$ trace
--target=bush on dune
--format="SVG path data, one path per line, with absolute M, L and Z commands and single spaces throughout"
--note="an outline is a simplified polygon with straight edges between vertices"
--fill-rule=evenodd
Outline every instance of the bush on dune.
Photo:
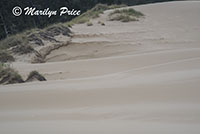
M 1 63 L 0 66 L 0 84 L 11 84 L 18 83 L 22 83 L 24 82 L 22 78 L 18 73 L 18 72 L 13 69 L 8 65 Z

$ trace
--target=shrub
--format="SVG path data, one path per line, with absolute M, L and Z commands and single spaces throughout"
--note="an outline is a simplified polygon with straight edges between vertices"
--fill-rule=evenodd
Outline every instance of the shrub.
M 30 71 L 30 75 L 29 73 L 27 80 L 26 78 L 26 82 L 37 81 L 35 80 L 42 81 L 46 81 L 46 78 L 40 74 L 40 73 L 36 71 L 32 71 L 31 73 Z

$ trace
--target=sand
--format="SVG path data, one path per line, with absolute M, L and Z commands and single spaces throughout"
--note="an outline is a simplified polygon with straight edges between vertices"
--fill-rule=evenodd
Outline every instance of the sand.
M 46 57 L 47 63 L 37 64 L 32 64 L 21 62 L 13 63 L 13 66 L 25 77 L 31 70 L 37 70 L 43 74 L 49 80 L 46 82 L 36 82 L 3 86 L 0 86 L 0 133 L 5 134 L 53 134 L 57 133 L 62 134 L 131 134 L 135 133 L 140 134 L 200 134 L 200 79 L 200 19 L 199 15 L 200 11 L 200 2 L 196 1 L 180 1 L 134 6 L 133 8 L 145 13 L 145 18 L 141 18 L 139 22 L 134 22 L 124 23 L 107 21 L 107 15 L 112 11 L 107 11 L 99 18 L 92 21 L 94 25 L 89 28 L 84 24 L 74 26 L 72 30 L 75 33 L 71 44 L 54 51 Z M 104 21 L 106 25 L 104 26 L 97 24 L 98 20 Z

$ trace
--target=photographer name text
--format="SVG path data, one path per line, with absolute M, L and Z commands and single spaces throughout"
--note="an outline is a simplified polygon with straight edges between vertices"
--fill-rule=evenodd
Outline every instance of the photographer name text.
M 71 9 L 70 9 L 67 7 L 62 7 L 58 10 L 50 10 L 50 8 L 40 9 L 35 8 L 37 7 L 25 7 L 22 11 L 22 8 L 18 6 L 17 6 L 13 8 L 12 12 L 14 16 L 19 16 L 23 14 L 27 16 L 46 16 L 50 18 L 50 17 L 58 15 L 61 16 L 65 15 L 72 16 L 79 16 L 81 14 L 81 10 Z

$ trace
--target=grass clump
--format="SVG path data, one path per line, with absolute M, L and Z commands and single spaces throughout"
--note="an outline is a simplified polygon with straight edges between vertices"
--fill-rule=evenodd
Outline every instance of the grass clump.
M 138 17 L 139 18 L 143 16 L 145 15 L 143 14 L 142 13 L 131 8 L 128 9 L 116 10 L 110 13 L 109 16 L 110 19 L 108 20 L 112 21 L 116 21 L 127 22 L 134 21 L 138 21 Z
M 22 83 L 24 82 L 22 78 L 18 73 L 18 72 L 13 69 L 8 65 L 1 63 L 0 64 L 0 84 L 11 84 L 18 83 Z
M 11 55 L 6 51 L 0 51 L 0 62 L 4 63 L 7 62 L 11 62 L 15 61 L 14 57 Z
M 116 10 L 111 13 L 110 14 L 110 15 L 117 14 L 125 14 L 131 16 L 139 17 L 144 16 L 144 14 L 140 12 L 133 9 L 134 8 L 130 8 L 128 9 Z
M 88 26 L 92 26 L 94 24 L 92 22 L 88 22 L 87 25 Z
M 30 75 L 29 73 L 27 80 L 26 78 L 26 82 L 37 81 L 46 81 L 46 78 L 43 76 L 37 71 L 32 71 L 31 73 L 30 71 Z
M 105 26 L 105 23 L 101 21 L 97 21 L 99 22 L 97 23 L 103 26 Z
M 136 18 L 125 15 L 117 15 L 110 19 L 112 21 L 116 21 L 127 22 L 134 21 L 138 21 L 138 19 L 136 19 Z

